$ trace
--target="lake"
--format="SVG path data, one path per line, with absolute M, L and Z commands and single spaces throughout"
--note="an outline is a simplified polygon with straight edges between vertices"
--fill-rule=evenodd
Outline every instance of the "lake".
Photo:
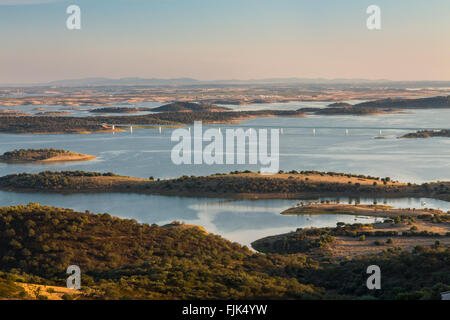
M 422 128 L 447 128 L 450 110 L 417 110 L 410 114 L 395 114 L 358 117 L 354 116 L 311 116 L 304 118 L 266 118 L 252 119 L 233 126 L 221 125 L 213 126 L 223 128 L 240 126 L 248 128 L 283 128 L 284 134 L 280 135 L 280 170 L 314 170 L 356 173 L 383 177 L 388 176 L 397 180 L 419 183 L 438 180 L 450 180 L 450 138 L 418 139 L 396 139 L 400 135 Z M 170 141 L 172 129 L 163 129 L 161 134 L 156 129 L 135 129 L 131 135 L 129 131 L 114 133 L 102 133 L 87 135 L 22 135 L 0 134 L 0 152 L 23 148 L 61 148 L 73 151 L 98 156 L 96 161 L 59 164 L 0 164 L 0 175 L 21 172 L 37 172 L 45 170 L 77 170 L 111 172 L 123 175 L 147 178 L 151 176 L 159 178 L 178 177 L 184 175 L 207 175 L 219 172 L 226 173 L 236 170 L 260 170 L 260 165 L 176 165 L 171 162 L 171 150 L 175 143 Z M 373 139 L 379 135 L 380 128 L 385 139 Z M 311 132 L 315 127 L 316 135 Z M 349 135 L 344 135 L 347 128 Z
M 0 191 L 0 206 L 18 205 L 33 202 L 59 207 L 71 208 L 82 212 L 88 210 L 94 213 L 106 213 L 123 218 L 131 218 L 143 223 L 155 223 L 161 225 L 175 221 L 183 221 L 189 224 L 201 225 L 208 231 L 222 236 L 227 239 L 249 246 L 251 242 L 263 237 L 293 231 L 298 228 L 309 227 L 335 227 L 337 222 L 356 223 L 354 222 L 370 223 L 376 220 L 365 217 L 356 218 L 349 215 L 322 215 L 304 216 L 283 215 L 279 213 L 297 204 L 299 200 L 237 200 L 205 198 L 174 197 L 153 195 L 113 193 L 99 194 L 74 194 L 68 195 L 41 193 L 21 193 Z M 427 207 L 445 210 L 450 210 L 450 202 L 428 199 L 415 199 L 411 198 L 389 199 L 377 198 L 379 204 L 384 203 L 400 208 L 421 208 L 424 201 Z M 374 199 L 360 198 L 362 204 L 372 204 Z M 348 198 L 342 197 L 338 199 L 343 203 L 348 202 Z M 324 200 L 338 200 L 335 198 L 320 198 Z
M 283 128 L 284 134 L 280 135 L 280 170 L 317 170 L 364 174 L 420 183 L 427 181 L 450 180 L 450 139 L 443 138 L 423 139 L 396 139 L 402 134 L 424 128 L 447 128 L 450 110 L 414 110 L 409 113 L 358 117 L 354 116 L 311 116 L 304 118 L 259 118 L 232 125 L 216 125 L 203 127 L 237 128 Z M 63 195 L 0 192 L 0 206 L 6 206 L 34 202 L 61 207 L 67 207 L 82 211 L 105 212 L 124 218 L 133 218 L 141 222 L 163 224 L 177 220 L 205 227 L 207 231 L 219 234 L 228 239 L 247 245 L 258 238 L 294 230 L 299 227 L 314 227 L 335 226 L 338 221 L 351 223 L 355 221 L 353 216 L 326 215 L 309 217 L 303 216 L 283 216 L 279 213 L 298 202 L 294 200 L 233 200 L 172 197 L 131 194 L 85 194 Z M 176 165 L 171 162 L 170 154 L 174 143 L 170 141 L 172 129 L 163 129 L 161 133 L 154 129 L 135 129 L 132 134 L 128 131 L 116 133 L 103 133 L 87 135 L 26 135 L 0 134 L 0 153 L 21 148 L 59 148 L 97 156 L 96 161 L 50 164 L 10 164 L 0 163 L 0 175 L 22 172 L 38 172 L 46 170 L 77 170 L 111 172 L 127 176 L 165 178 L 187 175 L 208 175 L 213 173 L 247 169 L 257 171 L 261 168 L 254 165 Z M 448 202 L 426 199 L 376 199 L 380 203 L 384 202 L 397 207 L 421 207 L 423 200 L 431 207 L 450 210 Z M 307 106 L 312 107 L 311 103 L 289 103 L 282 106 L 264 105 L 254 105 L 249 108 L 292 109 Z M 357 222 L 373 222 L 370 218 L 357 218 Z M 375 139 L 381 128 L 384 139 Z M 374 199 L 362 199 L 361 203 L 372 203 Z M 311 132 L 316 128 L 316 136 Z

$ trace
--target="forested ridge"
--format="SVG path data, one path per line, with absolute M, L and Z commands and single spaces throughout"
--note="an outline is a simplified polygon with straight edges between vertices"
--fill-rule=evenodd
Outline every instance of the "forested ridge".
M 312 286 L 301 284 L 283 270 L 288 266 L 298 268 L 315 267 L 315 262 L 304 258 L 295 259 L 279 256 L 267 256 L 252 252 L 247 248 L 196 228 L 161 227 L 156 225 L 140 224 L 133 220 L 121 219 L 105 214 L 78 213 L 72 210 L 30 204 L 26 206 L 0 208 L 0 269 L 5 280 L 12 278 L 63 286 L 67 276 L 65 272 L 67 267 L 74 264 L 80 266 L 83 273 L 83 285 L 95 290 L 85 298 L 136 298 L 143 299 L 160 298 L 181 299 L 194 298 L 231 299 L 244 298 L 248 299 L 257 298 L 287 299 L 292 298 L 321 298 L 323 291 Z
M 167 227 L 137 223 L 133 220 L 116 218 L 108 214 L 81 213 L 72 210 L 29 204 L 28 206 L 0 207 L 0 297 L 28 298 L 14 283 L 20 282 L 37 283 L 64 286 L 67 266 L 74 264 L 79 265 L 82 271 L 82 299 L 89 299 L 254 299 L 258 298 L 269 299 L 373 298 L 390 299 L 438 299 L 438 292 L 450 289 L 449 269 L 450 253 L 449 248 L 433 247 L 418 247 L 412 252 L 386 252 L 381 255 L 368 256 L 338 263 L 321 262 L 302 254 L 263 254 L 252 252 L 247 248 L 196 228 L 177 228 L 177 223 Z M 375 293 L 365 287 L 366 267 L 370 264 L 379 264 L 383 271 L 383 289 Z

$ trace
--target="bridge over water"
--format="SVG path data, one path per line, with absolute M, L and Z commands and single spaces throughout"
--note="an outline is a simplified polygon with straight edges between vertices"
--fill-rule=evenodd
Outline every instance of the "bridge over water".
M 240 124 L 212 124 L 210 125 L 204 125 L 204 127 L 211 128 L 218 128 L 219 130 L 243 128 L 244 130 L 253 129 L 280 129 L 280 134 L 299 134 L 298 130 L 308 132 L 315 136 L 320 135 L 321 131 L 336 131 L 336 134 L 341 134 L 346 136 L 363 131 L 372 131 L 379 136 L 383 136 L 383 131 L 399 131 L 412 132 L 426 130 L 433 130 L 435 131 L 446 130 L 446 128 L 414 127 L 399 127 L 377 126 L 286 126 L 262 125 Z M 174 129 L 174 126 L 151 124 L 113 124 L 103 123 L 102 125 L 110 128 L 114 132 L 116 128 L 126 128 L 132 133 L 133 129 L 140 128 L 157 129 L 160 134 L 165 130 Z M 190 131 L 193 125 L 184 125 Z

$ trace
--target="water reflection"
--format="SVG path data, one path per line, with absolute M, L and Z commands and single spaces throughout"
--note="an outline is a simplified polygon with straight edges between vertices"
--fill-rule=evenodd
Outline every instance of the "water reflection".
M 175 220 L 203 226 L 207 231 L 218 234 L 230 240 L 248 245 L 253 241 L 262 237 L 291 231 L 301 227 L 316 227 L 335 226 L 337 222 L 356 223 L 354 222 L 369 223 L 375 220 L 364 217 L 357 218 L 347 215 L 284 216 L 279 213 L 295 205 L 298 200 L 233 200 L 206 198 L 169 197 L 165 196 L 134 194 L 74 194 L 70 195 L 8 192 L 0 191 L 0 206 L 18 205 L 34 202 L 53 206 L 71 208 L 83 212 L 87 210 L 97 213 L 107 212 L 113 215 L 123 218 L 132 218 L 144 223 L 166 224 Z M 421 208 L 423 202 L 427 202 L 427 207 L 445 210 L 450 210 L 450 203 L 438 200 L 417 198 L 386 199 L 380 198 L 375 201 L 401 208 Z M 349 198 L 323 198 L 319 200 L 338 200 L 344 203 L 348 202 Z M 361 198 L 360 202 L 364 204 L 371 204 L 376 199 L 368 198 Z

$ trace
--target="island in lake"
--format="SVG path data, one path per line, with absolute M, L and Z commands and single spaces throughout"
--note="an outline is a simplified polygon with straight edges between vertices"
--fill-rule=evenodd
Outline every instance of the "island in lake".
M 123 107 L 105 107 L 101 108 L 97 108 L 89 111 L 91 113 L 116 113 L 120 114 L 127 113 L 136 113 L 149 111 L 153 110 L 151 108 L 139 107 L 141 108 Z
M 13 163 L 34 162 L 53 162 L 76 161 L 85 161 L 92 160 L 96 158 L 95 156 L 87 155 L 79 153 L 72 152 L 60 149 L 22 149 L 6 152 L 2 155 L 0 155 L 0 161 L 3 162 Z
M 159 107 L 153 108 L 152 111 L 157 112 L 217 112 L 228 111 L 231 109 L 224 107 L 220 107 L 216 105 L 205 103 L 180 102 L 175 102 Z
M 411 133 L 406 134 L 400 137 L 401 138 L 423 138 L 442 137 L 450 137 L 450 132 L 449 128 L 444 130 L 422 130 Z

